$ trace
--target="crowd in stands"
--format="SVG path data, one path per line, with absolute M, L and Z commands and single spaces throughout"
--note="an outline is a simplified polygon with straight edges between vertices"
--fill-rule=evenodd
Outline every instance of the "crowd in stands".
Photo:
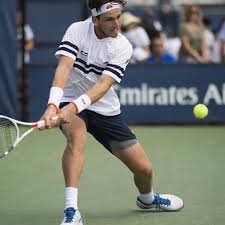
M 203 13 L 200 7 L 196 5 L 191 5 L 184 7 L 182 12 L 174 8 L 170 1 L 164 1 L 165 3 L 161 5 L 156 18 L 153 14 L 153 11 L 148 8 L 144 10 L 142 14 L 137 16 L 134 12 L 129 11 L 123 12 L 122 23 L 122 32 L 132 44 L 134 52 L 130 63 L 178 63 L 200 64 L 209 63 L 225 63 L 225 16 L 221 18 L 216 27 L 212 30 L 210 18 L 203 15 Z

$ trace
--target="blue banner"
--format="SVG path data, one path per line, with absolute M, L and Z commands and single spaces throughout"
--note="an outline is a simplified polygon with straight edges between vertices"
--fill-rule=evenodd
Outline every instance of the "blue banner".
M 225 121 L 225 65 L 140 65 L 138 66 L 128 66 L 123 79 L 120 85 L 114 85 L 115 90 L 120 99 L 122 110 L 129 124 L 171 124 L 224 123 Z M 29 70 L 30 86 L 30 120 L 38 120 L 45 109 L 48 98 L 49 92 L 55 69 L 56 68 L 35 68 Z M 203 103 L 207 105 L 209 109 L 209 114 L 207 118 L 202 120 L 196 119 L 193 114 L 193 106 L 198 103 Z
M 184 124 L 207 123 L 225 123 L 225 65 L 141 65 L 139 66 L 128 66 L 124 79 L 120 85 L 115 85 L 115 89 L 120 99 L 123 111 L 127 119 L 128 123 L 137 124 Z M 209 109 L 209 113 L 208 117 L 202 120 L 196 119 L 193 114 L 193 106 L 198 103 L 202 103 L 207 105 Z

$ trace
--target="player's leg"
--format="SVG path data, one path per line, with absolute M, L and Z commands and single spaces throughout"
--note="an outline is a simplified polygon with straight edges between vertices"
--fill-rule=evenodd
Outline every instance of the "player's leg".
M 62 161 L 62 165 L 65 181 L 65 185 L 69 187 L 77 187 L 79 183 L 81 174 L 82 172 L 84 161 L 84 147 L 86 143 L 87 139 L 87 134 L 86 125 L 84 121 L 79 117 L 78 116 L 74 116 L 74 118 L 72 122 L 65 124 L 62 126 L 62 130 L 67 140 L 67 144 L 63 155 Z
M 103 116 L 93 112 L 86 110 L 89 118 L 88 123 L 88 131 L 106 148 L 112 153 L 120 159 L 131 171 L 134 175 L 134 181 L 139 191 L 139 195 L 137 199 L 137 203 L 138 207 L 145 208 L 159 207 L 165 210 L 172 210 L 172 211 L 180 209 L 183 205 L 182 200 L 175 196 L 169 195 L 163 195 L 159 196 L 153 193 L 153 172 L 151 163 L 135 136 L 129 128 L 123 118 L 121 114 L 114 116 Z
M 67 144 L 63 156 L 62 163 L 62 167 L 64 175 L 65 183 L 65 204 L 64 219 L 61 225 L 82 225 L 81 215 L 78 210 L 77 202 L 78 192 L 78 187 L 83 167 L 84 163 L 84 147 L 86 143 L 87 138 L 87 134 L 86 125 L 83 119 L 75 115 L 71 123 L 66 123 L 62 125 L 62 130 L 67 140 Z
M 140 144 L 137 143 L 130 147 L 126 149 L 114 150 L 114 155 L 117 157 L 133 172 L 134 176 L 135 185 L 136 185 L 139 191 L 139 195 L 137 199 L 136 203 L 139 208 L 145 209 L 156 208 L 168 211 L 174 211 L 179 210 L 183 208 L 183 201 L 178 197 L 173 195 L 165 194 L 161 195 L 153 193 L 153 172 L 151 163 L 149 160 Z
M 154 198 L 153 191 L 153 170 L 152 165 L 148 157 L 145 153 L 142 147 L 139 143 L 137 143 L 132 146 L 126 149 L 115 151 L 113 152 L 115 156 L 121 160 L 130 170 L 133 173 L 134 177 L 134 182 L 139 191 L 139 197 L 148 204 L 152 202 Z

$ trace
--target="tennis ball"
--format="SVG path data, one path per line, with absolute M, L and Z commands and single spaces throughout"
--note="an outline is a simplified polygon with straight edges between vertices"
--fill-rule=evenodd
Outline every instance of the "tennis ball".
M 205 118 L 208 114 L 208 109 L 206 105 L 202 104 L 199 104 L 195 105 L 195 106 L 193 110 L 193 112 L 196 118 L 201 119 Z

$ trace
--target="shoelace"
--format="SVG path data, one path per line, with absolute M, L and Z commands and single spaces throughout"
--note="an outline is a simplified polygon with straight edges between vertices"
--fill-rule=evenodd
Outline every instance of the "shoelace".
M 152 204 L 155 204 L 157 209 L 159 206 L 160 208 L 160 204 L 161 205 L 169 206 L 171 203 L 169 199 L 161 198 L 159 194 L 157 192 L 154 196 L 154 200 Z
M 65 223 L 71 223 L 73 220 L 74 215 L 75 215 L 76 210 L 75 209 L 71 207 L 72 208 L 68 208 L 64 210 L 65 216 L 66 218 Z

